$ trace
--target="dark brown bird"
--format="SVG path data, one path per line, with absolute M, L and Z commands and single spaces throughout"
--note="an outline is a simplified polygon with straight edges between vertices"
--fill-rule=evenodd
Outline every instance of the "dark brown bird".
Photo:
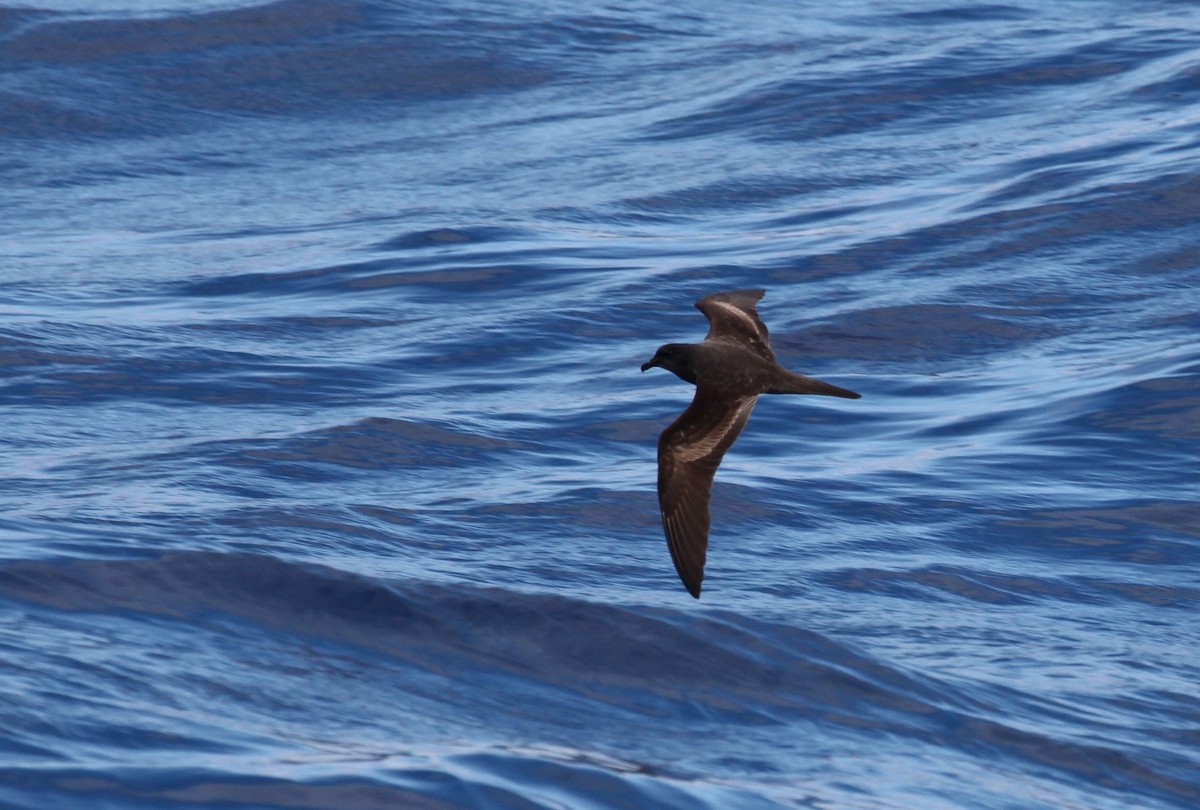
M 711 324 L 704 342 L 697 344 L 665 344 L 640 368 L 663 367 L 697 387 L 693 402 L 660 436 L 658 447 L 658 491 L 664 530 L 674 565 L 686 589 L 698 600 L 704 574 L 710 522 L 709 503 L 713 477 L 722 458 L 744 428 L 760 394 L 813 394 L 858 399 L 858 393 L 789 371 L 778 364 L 769 343 L 769 333 L 754 308 L 765 291 L 752 289 L 713 293 L 694 303 Z

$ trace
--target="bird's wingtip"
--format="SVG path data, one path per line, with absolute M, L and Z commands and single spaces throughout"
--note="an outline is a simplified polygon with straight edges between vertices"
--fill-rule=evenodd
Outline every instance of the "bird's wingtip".
M 767 290 L 759 288 L 748 288 L 742 289 L 726 290 L 708 294 L 696 300 L 693 304 L 701 310 L 703 304 L 710 301 L 725 301 L 752 308 L 765 296 Z

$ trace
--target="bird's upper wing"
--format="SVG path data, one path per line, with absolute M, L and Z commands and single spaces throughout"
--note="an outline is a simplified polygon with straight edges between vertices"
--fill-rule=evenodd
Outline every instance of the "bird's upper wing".
M 768 329 L 756 313 L 756 303 L 765 295 L 762 289 L 747 289 L 714 293 L 700 299 L 694 304 L 708 319 L 710 326 L 706 339 L 731 338 L 743 344 L 770 362 L 775 362 L 775 357 L 770 347 Z
M 699 386 L 692 404 L 660 436 L 658 452 L 658 490 L 664 530 L 675 567 L 686 588 L 694 597 L 699 598 L 705 563 L 710 521 L 709 504 L 712 481 L 720 461 L 743 429 L 754 407 L 757 397 L 735 398 L 724 397 L 710 389 Z

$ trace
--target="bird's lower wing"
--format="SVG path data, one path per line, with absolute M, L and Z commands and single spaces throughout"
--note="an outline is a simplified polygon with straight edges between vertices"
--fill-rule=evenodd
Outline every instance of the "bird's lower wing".
M 694 597 L 699 598 L 704 572 L 710 522 L 709 503 L 713 477 L 721 459 L 743 429 L 754 407 L 757 397 L 725 398 L 698 387 L 693 403 L 660 436 L 658 490 L 664 530 L 674 565 L 684 585 Z

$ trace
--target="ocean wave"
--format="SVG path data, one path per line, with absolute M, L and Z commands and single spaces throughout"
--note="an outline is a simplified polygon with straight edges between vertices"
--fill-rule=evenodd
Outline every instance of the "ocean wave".
M 1028 728 L 1029 718 L 1064 712 L 1050 700 L 906 672 L 811 631 L 717 611 L 703 616 L 659 608 L 618 607 L 549 594 L 400 582 L 383 583 L 324 566 L 294 563 L 267 556 L 195 551 L 139 560 L 8 561 L 0 570 L 0 597 L 46 610 L 198 625 L 229 622 L 248 632 L 269 636 L 275 644 L 311 646 L 337 659 L 339 650 L 365 650 L 380 667 L 419 671 L 453 681 L 473 699 L 499 707 L 536 693 L 551 725 L 556 711 L 573 719 L 617 713 L 675 727 L 770 728 L 823 727 L 826 734 L 877 734 L 1010 760 L 1111 786 L 1132 786 L 1178 800 L 1196 798 L 1196 788 L 1156 760 L 1145 762 L 1127 751 L 1071 735 L 1053 736 Z M 496 752 L 469 760 L 470 769 L 498 770 L 521 782 L 512 771 L 532 764 L 527 754 L 508 760 Z M 620 756 L 609 765 L 590 763 L 587 768 L 629 776 Z M 535 756 L 543 778 L 554 782 L 557 765 Z M 914 580 L 943 587 L 928 577 Z

